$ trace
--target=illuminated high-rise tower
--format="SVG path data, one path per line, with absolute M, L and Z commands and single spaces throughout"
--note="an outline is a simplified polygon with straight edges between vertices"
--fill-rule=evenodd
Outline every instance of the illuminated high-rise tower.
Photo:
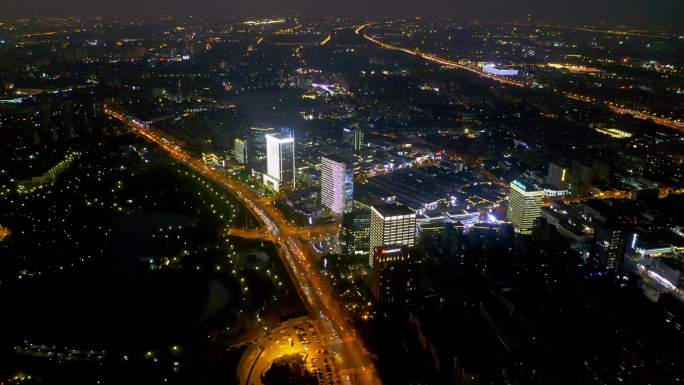
M 411 210 L 408 207 L 394 204 L 384 204 L 371 207 L 370 236 L 370 251 L 369 266 L 373 266 L 373 251 L 377 246 L 398 245 L 414 246 L 415 242 L 416 226 L 416 214 Z
M 360 151 L 364 144 L 364 133 L 358 126 L 346 127 L 343 130 L 343 140 L 346 144 L 351 145 L 352 149 L 356 152 Z
M 268 134 L 265 136 L 266 140 L 267 170 L 263 177 L 264 184 L 272 188 L 277 191 L 284 189 L 295 189 L 295 177 L 296 173 L 295 166 L 295 145 L 293 137 L 280 134 Z
M 321 158 L 321 185 L 320 196 L 322 205 L 328 208 L 333 212 L 339 214 L 351 212 L 352 208 L 353 194 L 353 168 L 345 160 L 330 156 L 326 156 Z
M 233 156 L 235 160 L 238 164 L 244 164 L 248 163 L 248 141 L 242 138 L 235 138 L 234 143 L 233 152 Z
M 360 151 L 361 149 L 364 145 L 364 134 L 363 130 L 357 128 L 354 132 L 354 143 L 353 145 L 354 151 Z
M 402 303 L 412 298 L 417 293 L 420 270 L 420 260 L 418 260 L 417 255 L 404 245 L 384 246 L 375 247 L 371 256 L 373 262 L 371 274 L 371 290 L 373 295 L 379 303 Z
M 343 214 L 341 234 L 342 251 L 347 255 L 367 255 L 369 252 L 370 222 L 370 211 L 359 208 L 354 208 L 351 212 Z
M 523 234 L 531 234 L 534 224 L 534 220 L 541 216 L 541 208 L 544 192 L 532 189 L 531 187 L 515 179 L 510 185 L 508 217 L 514 227 L 516 232 Z
M 548 167 L 547 177 L 546 177 L 545 181 L 552 186 L 557 189 L 567 189 L 569 185 L 570 181 L 570 169 L 566 166 L 559 163 L 551 162 Z

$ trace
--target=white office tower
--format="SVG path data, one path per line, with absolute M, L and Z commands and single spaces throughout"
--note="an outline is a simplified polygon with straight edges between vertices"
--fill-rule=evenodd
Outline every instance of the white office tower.
M 353 168 L 346 161 L 329 156 L 321 158 L 321 185 L 320 196 L 322 205 L 326 207 L 335 213 L 339 214 L 351 212 L 353 199 Z
M 295 145 L 293 137 L 280 134 L 267 134 L 266 137 L 267 172 L 263 176 L 264 184 L 272 188 L 276 191 L 280 191 L 283 189 L 295 189 Z
M 414 246 L 415 242 L 416 228 L 416 214 L 405 206 L 393 204 L 383 204 L 385 205 L 371 206 L 370 235 L 370 252 L 369 265 L 373 268 L 373 251 L 375 247 L 391 245 L 404 245 L 410 247 Z
M 523 234 L 531 234 L 534 224 L 534 220 L 541 216 L 541 208 L 544 192 L 532 189 L 531 187 L 515 179 L 510 185 L 508 217 L 517 232 Z

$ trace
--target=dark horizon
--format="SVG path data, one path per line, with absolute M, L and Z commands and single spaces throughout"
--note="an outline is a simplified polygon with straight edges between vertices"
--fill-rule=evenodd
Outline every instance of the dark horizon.
M 284 3 L 276 0 L 257 0 L 249 2 L 218 2 L 210 0 L 199 0 L 192 2 L 181 0 L 153 0 L 141 4 L 132 0 L 123 0 L 113 3 L 95 3 L 84 0 L 68 0 L 57 2 L 46 0 L 36 0 L 30 3 L 17 0 L 8 0 L 0 9 L 3 18 L 66 16 L 86 17 L 90 16 L 117 17 L 170 15 L 175 16 L 207 16 L 242 17 L 276 15 L 351 17 L 407 17 L 414 16 L 456 18 L 493 18 L 516 19 L 531 16 L 535 20 L 581 23 L 602 23 L 633 25 L 644 25 L 649 24 L 679 26 L 684 20 L 684 2 L 673 0 L 638 1 L 605 0 L 601 1 L 581 0 L 572 1 L 566 0 L 552 2 L 540 0 L 514 1 L 494 0 L 484 3 L 471 0 L 462 0 L 457 3 L 446 0 L 430 0 L 419 2 L 381 0 L 370 4 L 357 0 L 341 2 L 305 0 L 297 0 Z

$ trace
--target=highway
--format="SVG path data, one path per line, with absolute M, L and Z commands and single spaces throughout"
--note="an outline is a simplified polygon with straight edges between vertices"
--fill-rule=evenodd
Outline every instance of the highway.
M 420 52 L 421 51 L 396 46 L 382 42 L 378 39 L 366 34 L 361 35 L 369 41 L 385 49 L 398 51 L 413 55 L 432 62 L 449 67 L 462 69 L 503 84 L 519 87 L 525 87 L 528 85 L 522 82 L 498 76 L 485 72 L 478 67 L 461 64 L 438 56 Z M 366 24 L 356 28 L 355 31 L 359 35 L 363 29 L 371 24 Z
M 447 67 L 462 69 L 505 85 L 528 88 L 532 88 L 531 84 L 495 75 L 485 72 L 478 67 L 461 64 L 457 62 L 434 55 L 423 53 L 419 51 L 392 45 L 366 34 L 361 34 L 365 39 L 385 49 L 403 52 Z M 636 119 L 650 121 L 658 125 L 684 132 L 684 123 L 681 119 L 677 120 L 657 115 L 647 111 L 640 111 L 635 109 L 617 105 L 608 101 L 598 101 L 593 98 L 577 94 L 557 91 L 560 94 L 570 99 L 590 103 L 597 103 L 604 106 L 617 115 L 625 115 L 630 116 Z M 371 24 L 365 24 L 355 28 L 356 35 L 360 33 Z
M 310 226 L 298 228 L 292 226 L 288 226 L 285 231 L 289 234 L 296 235 L 300 240 L 309 241 L 318 237 L 335 235 L 339 233 L 339 224 L 329 224 L 331 225 L 314 226 Z M 227 235 L 248 239 L 258 239 L 267 240 L 273 242 L 274 238 L 264 228 L 252 229 L 230 228 L 227 231 Z
M 311 261 L 311 257 L 299 236 L 300 229 L 290 224 L 284 217 L 280 211 L 258 196 L 246 185 L 208 166 L 200 160 L 193 157 L 184 150 L 172 139 L 150 129 L 139 120 L 105 106 L 105 114 L 124 123 L 135 134 L 156 145 L 171 157 L 231 192 L 253 215 L 267 232 L 267 238 L 272 239 L 280 258 L 285 266 L 292 281 L 315 324 L 321 343 L 334 358 L 334 366 L 337 383 L 370 385 L 381 384 L 369 354 L 363 345 L 356 331 L 352 328 L 333 295 L 329 286 L 321 277 Z
M 609 109 L 615 113 L 621 115 L 628 115 L 634 118 L 642 120 L 646 120 L 651 121 L 659 125 L 684 132 L 684 121 L 680 121 L 667 118 L 663 117 L 659 117 L 653 114 L 643 111 L 639 111 L 634 109 L 626 108 L 622 106 L 618 106 L 611 103 L 606 103 Z

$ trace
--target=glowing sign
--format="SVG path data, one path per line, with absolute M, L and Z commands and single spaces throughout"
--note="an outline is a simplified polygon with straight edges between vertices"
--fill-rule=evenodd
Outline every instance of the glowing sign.
M 512 69 L 502 69 L 496 68 L 494 64 L 489 63 L 482 66 L 482 68 L 483 72 L 499 76 L 517 76 L 518 74 L 518 70 Z
M 527 190 L 527 186 L 519 181 L 517 180 L 515 180 L 511 183 L 521 189 L 526 190 Z

